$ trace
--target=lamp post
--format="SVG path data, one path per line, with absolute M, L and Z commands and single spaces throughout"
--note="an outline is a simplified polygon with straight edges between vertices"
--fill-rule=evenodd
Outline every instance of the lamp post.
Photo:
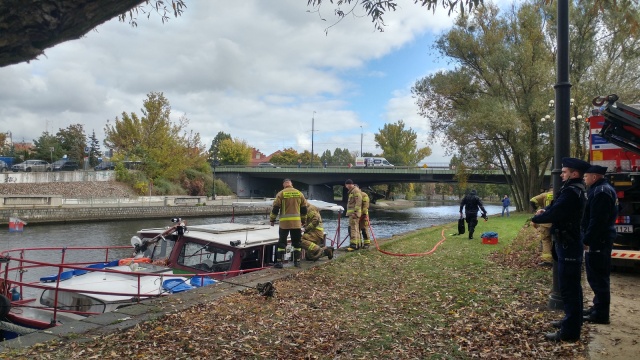
M 216 155 L 212 163 L 213 167 L 213 183 L 212 196 L 212 200 L 216 200 L 216 196 L 215 179 L 215 172 L 216 166 L 220 165 Z
M 569 114 L 570 116 L 570 89 L 572 85 L 569 80 L 569 0 L 560 0 L 556 2 L 557 6 L 557 63 L 555 91 L 555 125 L 554 158 L 552 174 L 552 178 L 554 193 L 554 199 L 558 196 L 562 181 L 560 177 L 562 164 L 562 158 L 570 156 Z M 553 261 L 553 284 L 551 293 L 549 296 L 548 307 L 551 309 L 563 309 L 563 303 L 559 288 L 558 271 L 557 261 Z
M 313 111 L 312 120 L 312 140 L 310 165 L 311 169 L 313 167 L 313 163 L 314 147 L 314 119 L 316 111 Z
M 360 149 L 360 155 L 362 158 L 363 154 L 363 128 L 361 124 L 360 128 L 361 126 L 361 139 L 360 146 L 361 144 Z

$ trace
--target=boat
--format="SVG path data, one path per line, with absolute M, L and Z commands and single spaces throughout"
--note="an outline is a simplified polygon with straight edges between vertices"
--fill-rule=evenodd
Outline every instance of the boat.
M 278 242 L 278 226 L 271 226 L 266 216 L 265 221 L 245 224 L 231 222 L 205 225 L 187 226 L 187 220 L 173 217 L 171 226 L 139 230 L 131 239 L 131 246 L 18 248 L 0 252 L 0 330 L 6 339 L 119 309 L 145 300 L 187 291 L 202 286 L 211 286 L 238 275 L 270 268 L 275 262 L 276 246 Z M 270 209 L 272 200 L 236 202 L 234 208 L 239 206 Z M 310 200 L 318 209 L 342 212 L 343 208 L 336 204 Z M 257 289 L 266 297 L 274 292 L 272 284 L 258 284 Z M 291 254 L 287 253 L 285 260 L 289 260 Z

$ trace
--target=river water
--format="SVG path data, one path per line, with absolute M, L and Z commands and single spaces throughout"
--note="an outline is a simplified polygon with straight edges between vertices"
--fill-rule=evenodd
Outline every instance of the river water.
M 22 248 L 126 246 L 128 248 L 112 251 L 109 256 L 109 260 L 132 256 L 131 239 L 140 229 L 172 226 L 170 219 L 133 219 L 127 220 L 65 224 L 27 224 L 22 233 L 8 233 L 8 226 L 0 234 L 0 251 Z M 370 217 L 374 236 L 378 239 L 387 238 L 404 232 L 457 221 L 459 214 L 459 205 L 430 205 L 418 202 L 416 207 L 401 209 L 370 209 Z M 348 222 L 341 218 L 341 231 L 339 235 L 335 232 L 338 226 L 338 214 L 328 211 L 322 211 L 325 232 L 327 233 L 327 245 L 348 246 L 347 234 Z M 66 263 L 75 262 L 105 261 L 104 255 L 101 251 L 89 256 L 90 252 L 77 253 L 68 251 L 64 253 Z M 29 253 L 28 258 L 38 261 L 58 263 L 63 255 L 62 251 L 43 250 Z M 221 216 L 217 217 L 187 218 L 187 226 L 227 222 L 231 221 L 231 216 Z M 235 216 L 235 223 L 245 223 L 268 220 L 267 210 L 261 210 L 252 215 Z M 54 274 L 57 269 L 51 268 L 28 269 L 27 278 L 34 279 L 47 275 Z M 485 205 L 488 214 L 500 214 L 502 207 L 497 205 Z M 38 294 L 25 290 L 27 294 L 33 296 Z M 20 257 L 14 251 L 12 257 Z M 176 218 L 181 215 L 176 212 Z
M 0 236 L 0 251 L 16 248 L 47 247 L 102 246 L 130 245 L 130 239 L 139 230 L 145 228 L 171 226 L 170 219 L 133 219 L 133 220 L 64 224 L 29 224 L 24 227 L 24 233 L 11 233 L 5 228 Z M 380 209 L 370 210 L 370 217 L 373 230 L 376 238 L 387 238 L 393 235 L 417 229 L 454 222 L 459 218 L 459 205 L 434 205 L 428 206 L 424 203 L 418 203 L 416 207 L 401 209 Z M 323 210 L 322 215 L 327 239 L 334 239 L 337 227 L 337 214 Z M 187 219 L 189 225 L 196 225 L 228 222 L 232 219 L 229 215 L 218 217 L 194 218 Z M 267 214 L 262 212 L 252 215 L 236 216 L 235 221 L 241 223 L 268 220 Z M 498 205 L 485 205 L 488 214 L 500 214 L 502 207 Z M 346 236 L 348 223 L 342 218 L 341 225 L 341 238 Z

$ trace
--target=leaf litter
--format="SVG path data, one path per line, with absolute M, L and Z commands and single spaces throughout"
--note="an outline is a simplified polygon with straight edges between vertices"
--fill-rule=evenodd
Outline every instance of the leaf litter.
M 532 232 L 525 226 L 509 246 L 488 255 L 480 262 L 448 263 L 455 257 L 471 256 L 454 243 L 446 244 L 432 256 L 416 258 L 390 257 L 374 251 L 351 254 L 276 282 L 277 291 L 274 298 L 265 298 L 250 290 L 233 293 L 214 301 L 204 301 L 191 307 L 137 325 L 127 330 L 91 338 L 56 340 L 25 349 L 5 350 L 0 358 L 25 359 L 229 359 L 472 359 L 586 359 L 586 342 L 552 344 L 544 340 L 543 333 L 553 331 L 548 322 L 560 318 L 562 313 L 545 310 L 550 286 L 550 272 L 545 273 L 535 267 L 536 250 L 531 247 Z M 395 245 L 393 241 L 385 244 L 397 251 L 412 244 L 409 239 Z M 432 241 L 437 242 L 437 232 L 432 232 Z

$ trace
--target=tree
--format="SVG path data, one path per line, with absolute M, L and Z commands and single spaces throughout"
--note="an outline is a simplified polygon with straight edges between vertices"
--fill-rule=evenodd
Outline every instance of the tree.
M 168 0 L 47 0 L 22 3 L 18 6 L 12 1 L 0 1 L 0 40 L 0 67 L 32 60 L 43 54 L 46 49 L 67 41 L 78 39 L 99 25 L 117 16 L 122 21 L 128 21 L 133 27 L 137 26 L 137 13 L 143 13 L 149 17 L 152 11 L 159 13 L 163 22 L 168 21 L 170 12 L 176 17 L 181 15 L 186 7 L 186 0 L 171 0 L 171 7 L 167 6 Z M 392 0 L 328 0 L 337 7 L 331 11 L 339 18 L 332 26 L 354 12 L 358 6 L 362 7 L 370 18 L 378 31 L 383 31 L 385 26 L 383 17 L 387 11 L 396 11 L 398 3 Z M 640 23 L 632 1 L 604 0 L 597 0 L 593 9 L 606 10 L 618 14 L 618 19 L 627 23 L 636 34 Z M 439 2 L 444 9 L 449 9 L 449 16 L 458 6 L 461 14 L 478 8 L 485 0 L 413 0 L 429 10 L 435 11 Z M 323 0 L 308 0 L 308 6 L 314 7 L 321 19 L 325 20 L 320 13 Z M 342 10 L 341 6 L 346 6 L 348 10 Z M 544 0 L 547 4 L 553 0 Z
M 383 17 L 386 12 L 391 11 L 395 11 L 398 6 L 397 1 L 387 0 L 329 0 L 331 4 L 336 3 L 336 8 L 332 11 L 339 19 L 335 22 L 340 22 L 345 16 L 354 13 L 359 4 L 366 11 L 367 16 L 371 18 L 376 30 L 382 32 L 386 26 Z M 483 3 L 483 0 L 414 0 L 414 3 L 421 3 L 422 6 L 426 6 L 428 10 L 435 11 L 440 1 L 442 7 L 449 10 L 449 15 L 458 5 L 462 14 L 465 12 L 465 5 L 468 11 L 469 11 Z M 308 0 L 308 5 L 316 8 L 319 13 L 324 0 Z M 344 11 L 341 6 L 348 7 Z
M 328 149 L 324 151 L 320 157 L 320 161 L 321 160 L 323 164 L 325 163 L 329 165 L 334 165 L 334 161 L 331 153 Z
M 58 138 L 50 133 L 45 131 L 38 139 L 34 140 L 34 144 L 33 153 L 30 158 L 39 159 L 45 159 L 51 162 L 60 157 L 63 152 L 62 147 Z M 27 158 L 25 156 L 25 161 Z
M 219 152 L 219 146 L 222 141 L 227 139 L 231 140 L 232 138 L 230 134 L 225 133 L 221 131 L 219 131 L 213 140 L 209 149 L 210 159 L 214 159 L 218 158 Z
M 407 130 L 404 129 L 405 125 L 402 119 L 395 124 L 385 124 L 378 134 L 375 134 L 375 140 L 380 146 L 386 159 L 393 164 L 404 166 L 414 166 L 425 157 L 431 155 L 431 149 L 427 147 L 417 149 L 417 134 L 410 128 Z
M 412 90 L 417 99 L 421 114 L 430 122 L 433 134 L 445 134 L 449 150 L 458 153 L 462 162 L 468 167 L 495 165 L 511 176 L 514 201 L 520 210 L 541 187 L 544 174 L 549 168 L 553 154 L 554 124 L 540 121 L 548 112 L 547 103 L 553 98 L 555 39 L 554 28 L 550 10 L 540 11 L 539 3 L 524 3 L 500 16 L 498 8 L 490 5 L 477 9 L 473 19 L 462 16 L 458 18 L 453 29 L 440 37 L 435 45 L 442 55 L 451 59 L 456 65 L 454 70 L 442 71 L 417 81 Z M 580 49 L 575 51 L 572 79 L 578 79 L 573 91 L 580 96 L 573 109 L 585 113 L 590 108 L 587 94 L 597 90 L 587 90 L 586 84 L 592 79 L 603 76 L 590 64 L 596 64 L 604 58 L 615 59 L 617 52 L 599 53 L 592 34 L 594 29 L 606 29 L 613 25 L 602 23 L 595 18 L 605 15 L 592 11 L 595 1 L 576 2 L 574 23 L 579 24 L 572 33 L 571 42 L 581 44 Z M 574 140 L 574 154 L 581 154 L 577 149 L 585 147 Z M 614 36 L 603 46 L 610 47 L 609 41 L 617 42 Z M 618 47 L 627 46 L 621 41 L 617 41 Z M 613 70 L 609 68 L 603 73 L 610 74 Z M 573 134 L 579 137 L 579 127 Z
M 185 169 L 190 168 L 207 169 L 206 161 L 208 156 L 200 142 L 199 134 L 183 134 L 188 124 L 188 119 L 182 115 L 175 125 L 170 119 L 171 109 L 169 101 L 164 97 L 163 93 L 152 92 L 147 95 L 147 99 L 143 102 L 142 115 L 122 113 L 122 119 L 116 118 L 113 124 L 107 121 L 104 144 L 108 148 L 113 149 L 120 159 L 138 160 L 144 163 L 143 170 L 150 179 L 164 178 L 171 181 L 177 180 Z
M 132 26 L 136 26 L 136 15 L 141 12 L 149 17 L 152 12 L 160 14 L 163 22 L 168 20 L 167 14 L 172 13 L 176 17 L 181 15 L 186 5 L 184 0 L 170 0 L 171 6 L 167 7 L 169 0 L 44 0 L 23 2 L 9 1 L 0 1 L 0 59 L 0 67 L 32 60 L 43 54 L 46 49 L 67 41 L 78 39 L 99 25 L 115 17 L 119 17 L 121 21 L 128 21 Z
M 342 166 L 346 166 L 351 163 L 351 164 L 355 164 L 355 157 L 351 154 L 349 150 L 345 148 L 343 149 L 337 148 L 334 150 L 333 157 L 333 165 Z
M 66 129 L 61 129 L 57 132 L 56 137 L 63 151 L 63 155 L 67 155 L 71 159 L 81 161 L 85 155 L 85 147 L 87 147 L 86 136 L 82 124 L 69 125 Z
M 227 139 L 223 140 L 219 145 L 219 159 L 221 164 L 230 165 L 248 165 L 251 159 L 252 149 L 247 143 L 246 141 L 235 138 L 237 139 Z
M 89 166 L 92 168 L 96 166 L 99 162 L 98 158 L 102 157 L 102 153 L 100 149 L 100 143 L 95 134 L 95 131 L 92 131 L 92 135 L 89 138 L 89 144 L 90 149 L 88 157 L 89 157 Z
M 588 157 L 589 126 L 587 122 L 580 121 L 580 117 L 586 117 L 592 108 L 591 101 L 595 96 L 617 93 L 623 101 L 636 101 L 640 96 L 640 74 L 637 70 L 640 65 L 640 39 L 635 35 L 637 24 L 632 21 L 621 21 L 621 12 L 609 10 L 598 12 L 592 10 L 602 2 L 597 0 L 583 0 L 571 8 L 570 17 L 570 77 L 572 83 L 571 94 L 574 101 L 571 107 L 571 156 L 583 159 Z M 556 36 L 555 15 L 552 7 L 545 7 L 547 21 L 546 33 Z M 637 13 L 640 11 L 638 2 L 625 4 L 627 10 Z
M 273 155 L 270 160 L 272 163 L 280 165 L 297 165 L 298 159 L 302 157 L 297 151 L 292 148 L 287 148 Z M 307 162 L 302 162 L 308 165 L 308 161 L 310 158 L 310 154 L 307 158 Z
M 521 199 L 530 194 L 530 189 L 540 182 L 552 155 L 552 148 L 549 143 L 540 141 L 540 134 L 551 134 L 552 124 L 540 123 L 539 119 L 544 115 L 553 82 L 553 62 L 549 45 L 542 31 L 542 21 L 535 6 L 525 4 L 519 9 L 513 8 L 504 16 L 499 16 L 498 7 L 489 6 L 479 9 L 473 18 L 459 17 L 454 28 L 437 40 L 436 47 L 445 56 L 454 60 L 458 66 L 453 70 L 440 72 L 418 81 L 412 90 L 417 97 L 421 115 L 428 118 L 434 133 L 443 133 L 448 141 L 444 142 L 457 150 L 462 163 L 455 169 L 461 177 L 463 167 L 474 167 L 495 161 L 506 172 L 511 173 Z

